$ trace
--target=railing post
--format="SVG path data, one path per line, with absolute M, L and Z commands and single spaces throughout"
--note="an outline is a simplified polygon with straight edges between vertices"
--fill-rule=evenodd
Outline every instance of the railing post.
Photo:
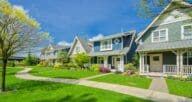
M 165 65 L 163 65 L 163 72 L 165 75 Z

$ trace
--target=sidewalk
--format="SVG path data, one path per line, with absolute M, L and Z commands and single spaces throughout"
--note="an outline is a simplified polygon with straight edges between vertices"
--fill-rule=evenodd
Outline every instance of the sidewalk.
M 168 93 L 169 92 L 168 89 L 165 79 L 162 77 L 152 77 L 152 82 L 149 89 L 152 90 L 162 92 Z
M 141 98 L 150 100 L 158 102 L 192 102 L 192 99 L 191 99 L 184 97 L 173 95 L 167 93 L 155 91 L 151 90 L 143 89 L 132 87 L 120 85 L 115 84 L 111 84 L 107 83 L 99 82 L 84 80 L 69 79 L 55 78 L 51 78 L 39 77 L 28 74 L 28 72 L 32 69 L 28 68 L 24 70 L 17 73 L 16 76 L 18 78 L 30 80 L 43 81 L 47 81 L 63 83 L 68 84 L 75 84 L 87 86 L 96 88 L 108 90 L 112 91 L 129 95 L 135 96 Z

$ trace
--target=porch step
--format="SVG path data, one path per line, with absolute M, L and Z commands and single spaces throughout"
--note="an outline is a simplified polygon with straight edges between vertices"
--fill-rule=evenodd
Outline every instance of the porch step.
M 152 77 L 152 82 L 149 89 L 151 90 L 163 92 L 168 93 L 168 90 L 166 82 L 164 78 L 162 77 Z

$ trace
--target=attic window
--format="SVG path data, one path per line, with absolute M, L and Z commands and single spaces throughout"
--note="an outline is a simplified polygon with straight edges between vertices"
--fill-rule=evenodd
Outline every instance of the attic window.
M 168 29 L 159 29 L 161 30 L 156 30 L 152 32 L 152 42 L 163 42 L 168 40 Z
M 189 25 L 183 25 L 182 28 L 182 39 L 192 39 L 192 24 L 187 24 Z

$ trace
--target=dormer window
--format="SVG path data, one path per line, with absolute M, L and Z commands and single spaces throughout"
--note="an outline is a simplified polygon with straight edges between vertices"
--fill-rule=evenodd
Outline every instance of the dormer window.
M 101 49 L 101 51 L 112 50 L 112 40 L 103 40 L 105 41 L 101 41 L 100 51 Z
M 182 39 L 192 39 L 192 24 L 187 24 L 189 25 L 183 25 L 182 28 L 182 33 L 181 31 L 182 35 Z
M 168 29 L 159 29 L 161 30 L 156 30 L 152 32 L 152 42 L 161 42 L 168 41 Z

